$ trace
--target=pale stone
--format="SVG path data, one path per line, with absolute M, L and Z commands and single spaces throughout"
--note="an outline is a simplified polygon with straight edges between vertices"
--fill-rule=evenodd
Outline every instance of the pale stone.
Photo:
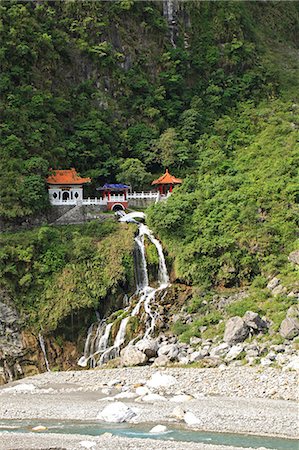
M 155 372 L 147 383 L 147 387 L 157 389 L 163 388 L 167 388 L 176 384 L 177 382 L 176 378 L 171 375 L 163 374 L 160 372 Z
M 214 357 L 223 356 L 228 353 L 230 346 L 225 342 L 211 349 L 210 354 L 211 357 Z
M 121 364 L 125 366 L 131 366 L 142 365 L 146 363 L 148 359 L 145 353 L 144 353 L 133 346 L 132 345 L 128 345 L 128 346 L 121 350 L 120 354 L 121 358 Z
M 247 311 L 243 317 L 243 319 L 247 326 L 256 331 L 261 331 L 267 328 L 267 323 L 256 313 L 251 311 Z
M 96 446 L 97 445 L 96 442 L 90 441 L 80 441 L 79 443 L 83 448 L 90 449 Z
M 167 427 L 163 425 L 156 425 L 156 426 L 152 428 L 149 432 L 152 433 L 163 433 L 167 431 Z
M 288 257 L 288 260 L 293 263 L 297 265 L 299 265 L 299 250 L 294 250 L 296 251 L 291 252 Z
M 135 344 L 135 347 L 140 351 L 146 354 L 146 356 L 150 358 L 156 356 L 158 348 L 158 344 L 156 340 L 148 338 L 144 338 L 146 339 L 142 339 Z
M 169 358 L 165 355 L 160 355 L 162 356 L 157 357 L 154 362 L 153 365 L 157 367 L 165 367 L 168 363 L 169 365 L 170 361 Z
M 47 427 L 40 425 L 38 426 L 36 426 L 32 428 L 32 431 L 39 432 L 47 430 Z
M 6 388 L 5 392 L 18 393 L 31 393 L 37 390 L 36 386 L 30 383 L 22 383 L 8 388 Z
M 235 359 L 241 354 L 244 349 L 244 346 L 241 344 L 237 344 L 233 346 L 232 346 L 227 354 L 225 359 L 228 361 L 231 361 Z
M 287 291 L 286 287 L 282 286 L 283 285 L 279 285 L 272 290 L 272 295 L 275 297 L 279 295 L 283 295 L 287 293 Z
M 118 379 L 113 379 L 109 381 L 108 380 L 107 386 L 109 387 L 113 387 L 122 383 L 122 380 Z
M 298 306 L 293 305 L 288 309 L 286 317 L 282 322 L 279 331 L 280 335 L 286 339 L 292 339 L 297 336 L 299 335 L 299 310 Z
M 137 397 L 137 393 L 129 392 L 122 392 L 120 393 L 115 395 L 114 398 L 117 399 L 122 399 L 127 398 L 125 399 L 135 398 Z
M 287 369 L 299 371 L 299 356 L 295 356 L 297 357 L 292 358 L 289 363 L 286 367 L 287 367 Z
M 163 344 L 165 345 L 161 345 L 161 346 L 158 350 L 158 356 L 160 356 L 164 355 L 168 357 L 171 360 L 175 359 L 178 355 L 179 353 L 179 349 L 178 345 L 174 344 Z
M 202 339 L 194 336 L 190 338 L 190 345 L 197 345 L 201 343 Z
M 175 402 L 179 403 L 189 401 L 193 399 L 194 398 L 190 395 L 184 394 L 178 394 L 180 395 L 176 395 L 170 399 L 171 402 Z
M 183 420 L 186 412 L 182 407 L 178 406 L 172 411 L 171 416 L 178 420 Z
M 142 401 L 148 403 L 159 401 L 166 401 L 167 399 L 165 397 L 158 394 L 151 393 L 149 394 L 148 394 L 143 397 L 142 396 Z
M 184 420 L 186 424 L 190 426 L 197 425 L 201 424 L 201 423 L 200 419 L 195 416 L 196 415 L 189 411 L 184 414 Z
M 150 389 L 149 391 L 148 387 L 144 386 L 140 386 L 136 388 L 136 393 L 138 396 L 142 396 L 146 395 L 150 393 Z
M 203 350 L 193 352 L 190 356 L 190 362 L 196 362 L 201 360 L 205 357 L 209 355 L 209 351 L 205 349 L 201 349 Z
M 126 422 L 127 421 L 134 417 L 136 414 L 130 407 L 121 402 L 114 402 L 114 403 L 106 406 L 103 410 L 103 411 L 98 414 L 97 419 L 107 422 L 118 423 Z
M 238 316 L 237 316 L 230 318 L 226 323 L 224 335 L 224 341 L 230 345 L 235 344 L 242 342 L 248 337 L 249 333 L 249 329 L 242 318 Z
M 276 277 L 275 277 L 271 279 L 267 285 L 267 288 L 270 290 L 272 290 L 279 285 L 280 281 L 281 280 Z

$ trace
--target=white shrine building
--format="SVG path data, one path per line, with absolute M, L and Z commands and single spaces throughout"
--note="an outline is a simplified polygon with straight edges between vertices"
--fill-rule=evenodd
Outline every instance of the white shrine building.
M 80 204 L 83 200 L 83 185 L 91 182 L 91 178 L 82 178 L 79 176 L 74 168 L 69 169 L 57 170 L 51 170 L 51 174 L 47 177 L 48 190 L 50 202 L 53 205 L 66 205 L 64 204 L 73 205 Z
M 101 188 L 96 189 L 100 192 L 99 197 L 91 198 L 84 198 L 83 189 L 84 185 L 91 182 L 90 178 L 81 178 L 74 167 L 70 169 L 52 169 L 47 179 L 49 198 L 51 205 L 55 206 L 72 205 L 81 205 L 85 206 L 90 205 L 97 205 L 103 210 L 109 210 L 116 211 L 120 209 L 125 210 L 130 206 L 145 207 L 151 203 L 166 199 L 171 193 L 175 186 L 181 184 L 182 180 L 174 177 L 166 170 L 165 174 L 151 183 L 156 186 L 157 191 L 141 192 L 129 192 L 129 186 L 118 184 L 106 184 Z

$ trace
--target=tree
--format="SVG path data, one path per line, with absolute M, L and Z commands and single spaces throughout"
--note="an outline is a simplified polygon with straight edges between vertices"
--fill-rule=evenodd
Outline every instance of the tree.
M 117 176 L 117 181 L 125 183 L 131 185 L 133 189 L 143 187 L 146 181 L 149 176 L 145 169 L 145 165 L 137 158 L 127 158 L 120 166 L 120 171 Z
M 182 141 L 179 140 L 176 130 L 173 128 L 168 128 L 160 137 L 155 143 L 153 149 L 156 155 L 156 161 L 160 164 L 165 168 L 169 168 L 173 167 L 177 168 L 181 168 L 185 166 L 190 162 L 191 152 L 192 151 L 190 142 L 186 140 Z

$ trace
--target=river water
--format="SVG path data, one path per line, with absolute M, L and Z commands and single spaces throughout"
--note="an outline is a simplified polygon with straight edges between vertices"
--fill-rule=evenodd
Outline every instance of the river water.
M 104 433 L 108 432 L 114 435 L 131 438 L 135 438 L 183 441 L 240 447 L 262 448 L 281 450 L 298 450 L 298 443 L 294 440 L 275 437 L 268 437 L 242 434 L 222 433 L 209 432 L 188 430 L 180 427 L 172 427 L 163 433 L 150 433 L 149 431 L 153 425 L 147 424 L 140 424 L 136 425 L 128 424 L 105 424 L 98 422 L 60 421 L 11 420 L 0 420 L 0 432 L 31 432 L 33 427 L 40 425 L 47 427 L 46 433 L 54 433 L 77 434 L 93 436 L 98 436 Z

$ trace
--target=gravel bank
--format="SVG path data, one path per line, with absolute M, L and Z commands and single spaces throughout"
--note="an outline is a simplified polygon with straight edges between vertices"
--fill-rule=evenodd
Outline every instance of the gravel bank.
M 76 435 L 68 435 L 58 434 L 54 435 L 44 434 L 42 435 L 30 434 L 9 435 L 0 433 L 0 450 L 31 450 L 36 449 L 40 450 L 44 449 L 51 450 L 82 450 L 87 448 L 87 442 L 95 444 L 89 447 L 94 450 L 116 450 L 120 449 L 125 450 L 247 450 L 244 448 L 213 445 L 194 443 L 167 441 L 159 441 L 148 439 L 130 439 L 103 435 L 99 437 L 95 437 Z M 85 447 L 83 442 L 86 442 Z
M 130 394 L 135 392 L 137 387 L 146 383 L 157 369 L 146 367 L 135 368 L 107 369 L 71 372 L 50 372 L 6 385 L 0 388 L 0 419 L 34 419 L 95 420 L 99 412 L 112 401 L 115 395 L 120 394 L 125 397 L 120 400 L 136 410 L 137 416 L 130 421 L 137 423 L 149 422 L 155 425 L 161 423 L 179 423 L 173 412 L 177 407 L 195 414 L 200 424 L 195 427 L 200 430 L 278 436 L 293 438 L 298 435 L 297 380 L 296 373 L 267 368 L 232 367 L 209 369 L 166 368 L 163 373 L 174 376 L 177 381 L 173 386 L 159 390 L 159 394 L 166 398 L 162 401 L 153 401 L 146 403 L 139 398 L 129 398 Z M 182 444 L 169 443 L 158 441 L 137 443 L 134 439 L 108 438 L 116 442 L 110 447 L 103 443 L 106 438 L 100 437 L 96 448 L 116 449 L 117 439 L 121 439 L 122 443 L 118 448 L 127 449 L 157 448 L 173 449 L 182 448 Z M 9 447 L 10 441 L 19 437 L 3 435 L 4 440 L 0 443 L 0 449 L 26 449 L 24 445 L 17 447 Z M 183 393 L 193 396 L 191 400 L 178 403 L 172 401 L 174 396 Z M 73 437 L 66 436 L 62 447 L 56 439 L 55 448 L 76 448 L 70 442 Z M 216 448 L 199 444 L 184 445 L 184 449 L 209 449 Z M 49 441 L 55 438 L 42 433 L 42 436 L 29 435 L 38 442 L 46 436 Z M 32 387 L 27 392 L 21 387 L 25 384 Z M 36 448 L 49 448 L 38 445 Z

